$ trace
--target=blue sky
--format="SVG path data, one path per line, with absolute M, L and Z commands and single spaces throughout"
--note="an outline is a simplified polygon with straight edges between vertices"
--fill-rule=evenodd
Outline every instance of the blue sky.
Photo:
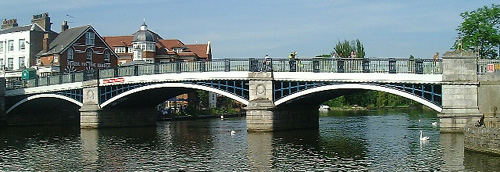
M 101 36 L 129 35 L 138 30 L 144 18 L 150 30 L 159 34 L 165 39 L 179 39 L 185 43 L 205 43 L 211 40 L 214 58 L 241 57 L 262 57 L 267 53 L 272 57 L 285 57 L 292 51 L 297 51 L 300 58 L 330 53 L 337 41 L 360 39 L 365 46 L 367 57 L 407 57 L 411 55 L 422 58 L 430 58 L 436 52 L 442 53 L 449 50 L 457 34 L 456 29 L 462 20 L 459 14 L 465 11 L 470 11 L 491 3 L 499 4 L 500 0 L 495 1 L 485 0 L 438 0 L 399 1 L 367 0 L 363 1 L 343 0 L 257 0 L 253 1 L 233 0 L 151 0 L 147 1 L 109 0 L 1 0 L 0 5 L 0 18 L 17 18 L 19 25 L 29 24 L 33 14 L 49 12 L 54 30 L 59 32 L 62 20 L 68 20 L 70 27 L 92 24 Z

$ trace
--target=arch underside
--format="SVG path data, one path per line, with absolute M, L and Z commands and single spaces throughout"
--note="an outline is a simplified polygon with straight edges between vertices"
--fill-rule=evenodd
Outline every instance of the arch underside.
M 69 97 L 62 92 L 59 92 L 55 93 L 48 93 L 32 95 L 23 98 L 16 102 L 6 110 L 6 114 L 8 114 L 13 111 L 19 107 L 24 106 L 29 106 L 29 104 L 37 104 L 32 108 L 22 108 L 24 109 L 28 109 L 34 111 L 38 111 L 47 110 L 49 111 L 54 110 L 68 109 L 70 108 L 64 106 L 66 105 L 70 105 L 74 106 L 78 108 L 82 106 L 82 102 L 75 99 L 71 97 Z M 81 99 L 81 95 L 75 95 L 75 97 L 80 97 Z M 70 91 L 72 90 L 67 90 Z
M 246 105 L 248 104 L 248 82 L 244 81 L 213 81 L 211 82 L 194 82 L 172 83 L 164 83 L 146 84 L 148 83 L 107 86 L 99 88 L 100 96 L 100 104 L 101 108 L 106 108 L 119 106 L 120 107 L 147 106 L 154 106 L 163 102 L 170 98 L 174 97 L 178 95 L 191 92 L 195 90 L 202 90 L 216 93 L 227 97 Z
M 285 82 L 284 81 L 275 83 L 275 89 L 274 94 L 276 106 L 283 105 L 295 101 L 311 103 L 319 103 L 314 101 L 315 99 L 319 101 L 325 101 L 330 98 L 352 93 L 354 91 L 371 90 L 385 92 L 401 96 L 413 100 L 439 112 L 442 110 L 441 103 L 441 85 L 421 84 L 391 84 L 345 83 L 323 82 Z M 312 95 L 318 95 L 318 94 L 322 96 L 317 96 L 308 100 L 305 100 L 306 97 Z

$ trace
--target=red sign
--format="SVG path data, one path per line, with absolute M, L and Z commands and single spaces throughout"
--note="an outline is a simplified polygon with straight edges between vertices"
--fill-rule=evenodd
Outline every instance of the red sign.
M 104 79 L 103 81 L 103 84 L 117 83 L 121 83 L 124 82 L 124 78 L 112 78 L 108 79 Z
M 487 72 L 494 72 L 495 71 L 495 67 L 494 64 L 488 64 L 487 67 Z

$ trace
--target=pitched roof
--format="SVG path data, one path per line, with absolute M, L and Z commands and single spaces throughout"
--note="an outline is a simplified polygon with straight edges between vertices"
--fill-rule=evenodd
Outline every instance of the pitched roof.
M 157 45 L 158 43 L 163 46 L 160 46 L 160 48 L 166 48 L 170 50 L 172 50 L 174 48 L 180 48 L 185 47 L 185 44 L 180 41 L 181 40 L 175 39 L 168 39 L 166 40 L 160 39 L 157 41 Z
M 28 26 L 23 26 L 10 28 L 8 29 L 0 30 L 0 34 L 10 33 L 15 32 L 27 31 L 31 29 L 31 25 L 26 25 Z
M 91 28 L 90 24 L 85 26 L 82 26 L 68 29 L 60 33 L 50 44 L 48 49 L 46 53 L 41 52 L 36 55 L 39 56 L 49 54 L 59 53 L 64 50 L 74 41 L 87 31 L 87 30 Z
M 193 52 L 201 58 L 209 58 L 207 53 L 208 45 L 209 44 L 187 44 L 186 47 L 187 47 L 189 51 Z
M 3 34 L 17 32 L 33 30 L 34 31 L 45 31 L 37 24 L 30 24 L 28 25 L 15 27 L 7 29 L 0 30 L 0 34 Z M 48 32 L 51 32 L 56 33 L 51 30 Z
M 110 46 L 113 48 L 116 47 L 125 47 L 132 46 L 132 44 L 133 36 L 106 36 L 108 37 L 103 37 L 104 41 Z

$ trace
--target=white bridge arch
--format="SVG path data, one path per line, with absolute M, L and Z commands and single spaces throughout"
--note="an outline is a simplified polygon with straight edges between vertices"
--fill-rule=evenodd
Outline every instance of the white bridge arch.
M 72 103 L 77 105 L 81 107 L 83 104 L 74 99 L 62 95 L 56 94 L 40 94 L 36 95 L 30 96 L 16 103 L 7 110 L 6 113 L 7 114 L 22 104 L 31 100 L 42 98 L 55 98 L 65 100 Z
M 291 100 L 307 95 L 318 92 L 340 89 L 358 89 L 373 90 L 378 91 L 385 92 L 397 95 L 413 100 L 422 104 L 428 107 L 437 111 L 437 112 L 441 112 L 442 108 L 420 97 L 398 90 L 381 86 L 366 84 L 340 84 L 336 85 L 330 85 L 313 88 L 302 91 L 289 95 L 278 100 L 275 103 L 276 106 Z
M 162 83 L 160 84 L 156 84 L 140 87 L 126 91 L 102 103 L 100 106 L 102 108 L 123 97 L 125 97 L 131 94 L 151 89 L 162 88 L 187 88 L 201 90 L 212 92 L 222 95 L 237 101 L 246 105 L 250 103 L 246 100 L 233 94 L 217 89 L 205 86 L 197 85 L 193 84 L 179 83 Z

